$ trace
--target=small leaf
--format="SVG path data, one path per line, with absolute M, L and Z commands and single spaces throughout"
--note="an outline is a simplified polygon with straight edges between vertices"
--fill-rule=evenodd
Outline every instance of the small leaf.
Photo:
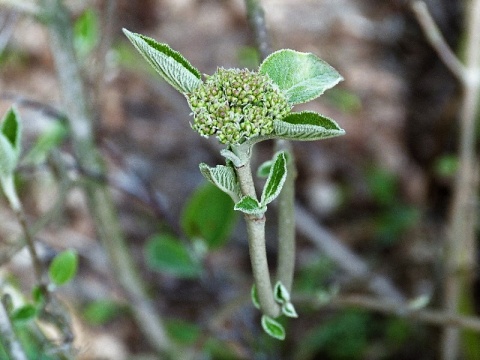
M 49 267 L 49 275 L 52 282 L 58 286 L 63 285 L 72 280 L 75 275 L 77 271 L 78 263 L 78 257 L 77 253 L 73 250 L 66 250 L 56 255 Z
M 297 104 L 306 102 L 316 98 L 343 80 L 342 76 L 330 65 L 313 54 L 309 53 L 303 53 L 288 49 L 284 49 L 275 52 L 269 55 L 260 66 L 259 72 L 263 74 L 268 74 L 272 81 L 277 84 L 282 91 L 284 91 L 290 104 Z
M 228 160 L 232 162 L 237 168 L 243 166 L 244 164 L 244 163 L 236 154 L 231 151 L 227 149 L 222 149 L 220 152 L 220 154 Z
M 154 270 L 159 271 L 163 271 L 177 277 L 186 278 L 197 278 L 201 272 L 201 266 L 190 254 L 186 247 L 177 239 L 169 235 L 154 235 L 147 243 L 145 249 L 145 254 L 148 265 Z
M 234 210 L 232 201 L 229 196 L 210 183 L 206 183 L 199 187 L 188 200 L 182 212 L 181 219 L 181 225 L 184 232 L 191 238 L 199 238 L 203 239 L 209 248 L 217 248 L 225 244 L 229 237 L 237 221 L 237 214 Z
M 201 163 L 199 166 L 201 172 L 207 180 L 212 183 L 221 190 L 230 196 L 235 203 L 241 198 L 241 193 L 239 184 L 236 177 L 235 170 L 230 166 L 218 165 L 214 168 L 210 167 L 204 163 Z
M 89 303 L 83 311 L 83 317 L 89 324 L 94 325 L 103 325 L 109 322 L 114 319 L 121 314 L 124 313 L 125 307 L 115 301 L 104 299 L 102 300 L 97 300 Z
M 254 306 L 256 308 L 260 310 L 261 308 L 260 302 L 259 299 L 257 290 L 255 285 L 254 283 L 251 289 L 251 299 Z
M 99 22 L 98 15 L 94 9 L 90 8 L 84 11 L 78 18 L 75 22 L 74 27 L 74 45 L 78 55 L 81 57 L 85 57 L 94 49 L 97 44 L 99 40 Z
M 267 160 L 259 166 L 256 173 L 259 178 L 267 178 L 270 172 L 270 170 L 274 162 L 273 160 Z
M 182 93 L 192 93 L 202 82 L 200 72 L 194 67 L 178 52 L 172 49 L 169 45 L 162 43 L 157 43 L 154 39 L 122 29 L 128 38 L 147 61 L 161 76 L 177 90 Z
M 28 164 L 31 165 L 38 165 L 46 161 L 46 159 L 51 151 L 60 144 L 66 137 L 68 133 L 67 129 L 62 123 L 58 122 L 54 122 L 51 127 L 50 127 L 40 136 L 27 154 L 22 160 L 22 165 Z
M 235 204 L 234 209 L 242 212 L 246 214 L 259 216 L 264 214 L 266 210 L 266 206 L 262 206 L 257 200 L 249 196 L 244 196 L 240 201 Z
M 284 285 L 279 281 L 275 284 L 274 291 L 274 297 L 277 302 L 281 304 L 289 303 L 290 301 L 290 295 L 288 291 Z
M 20 118 L 15 107 L 11 107 L 4 116 L 0 124 L 0 176 L 4 177 L 9 176 L 12 174 L 17 165 L 21 147 L 21 127 Z
M 266 315 L 262 315 L 261 321 L 262 327 L 266 333 L 272 337 L 277 339 L 280 340 L 284 340 L 285 338 L 285 331 L 283 326 L 275 320 L 270 317 Z
M 261 204 L 265 206 L 271 202 L 279 195 L 285 181 L 287 174 L 287 163 L 286 156 L 284 152 L 279 152 L 276 157 L 273 166 L 271 166 L 269 174 L 261 196 Z
M 325 139 L 337 136 L 344 135 L 345 131 L 333 120 L 327 117 L 314 112 L 306 111 L 301 112 L 295 112 L 288 115 L 280 121 L 274 121 L 274 125 L 275 137 L 290 140 L 297 140 L 304 141 Z
M 286 316 L 292 318 L 298 318 L 298 315 L 292 303 L 288 302 L 282 305 L 282 313 Z
M 12 321 L 17 322 L 26 322 L 33 319 L 37 314 L 37 308 L 31 304 L 27 304 L 20 307 L 14 310 L 11 316 Z

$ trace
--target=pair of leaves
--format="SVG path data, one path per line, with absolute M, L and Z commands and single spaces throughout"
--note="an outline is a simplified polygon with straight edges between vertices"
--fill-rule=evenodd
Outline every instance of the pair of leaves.
M 11 107 L 7 112 L 0 123 L 0 177 L 5 178 L 12 176 L 13 172 L 17 166 L 21 148 L 21 125 L 20 118 L 15 107 Z
M 265 213 L 267 205 L 273 201 L 280 193 L 287 175 L 287 157 L 285 152 L 278 152 L 273 163 L 270 167 L 268 176 L 259 201 L 251 196 L 244 196 L 240 201 L 236 203 L 234 209 L 250 215 L 260 216 Z

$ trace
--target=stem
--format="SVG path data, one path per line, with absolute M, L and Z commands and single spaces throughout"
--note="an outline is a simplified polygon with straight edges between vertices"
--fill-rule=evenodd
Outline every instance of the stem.
M 249 248 L 252 270 L 262 312 L 267 315 L 274 318 L 280 315 L 280 307 L 275 301 L 268 266 L 265 241 L 265 226 L 266 218 L 264 214 L 260 217 L 245 214 L 245 219 L 247 228 Z M 245 196 L 250 196 L 257 199 L 250 164 L 250 159 L 246 164 L 235 169 L 240 183 L 241 192 Z
M 288 141 L 280 140 L 276 140 L 276 150 L 285 152 L 287 156 L 287 176 L 281 192 L 278 198 L 278 239 L 279 243 L 277 269 L 277 280 L 281 282 L 290 293 L 292 289 L 295 263 L 295 190 L 294 188 L 296 175 L 297 175 L 294 156 L 291 150 L 291 145 Z
M 271 48 L 269 40 L 268 33 L 265 20 L 264 11 L 261 5 L 259 0 L 245 0 L 247 11 L 247 17 L 251 28 L 254 33 L 255 41 L 260 54 L 262 60 L 266 58 L 271 52 Z
M 0 303 L 0 340 L 10 360 L 26 360 L 28 359 L 21 345 L 14 332 L 12 324 L 5 305 L 4 302 L 3 297 Z
M 467 14 L 465 73 L 460 116 L 460 131 L 459 168 L 455 182 L 453 200 L 448 227 L 447 242 L 447 276 L 445 286 L 445 304 L 448 311 L 454 314 L 459 310 L 461 296 L 471 296 L 469 285 L 476 263 L 477 246 L 475 236 L 475 228 L 477 212 L 475 210 L 475 202 L 478 182 L 477 173 L 478 169 L 475 152 L 475 121 L 479 113 L 480 77 L 480 0 L 475 0 L 470 3 Z M 442 355 L 444 360 L 457 359 L 459 350 L 459 331 L 450 327 L 445 329 Z
M 94 124 L 79 67 L 73 46 L 73 34 L 68 11 L 60 0 L 42 0 L 45 11 L 44 17 L 46 21 L 51 39 L 50 43 L 57 70 L 63 101 L 64 108 L 68 110 L 69 114 L 68 118 L 72 134 L 74 150 L 81 168 L 86 169 L 89 173 L 102 175 L 105 171 L 104 164 L 94 143 Z M 147 292 L 133 261 L 130 250 L 126 243 L 112 199 L 107 186 L 90 181 L 85 181 L 85 189 L 98 235 L 108 254 L 114 273 L 130 299 L 134 316 L 145 337 L 157 351 L 168 353 L 172 351 L 172 345 L 166 334 L 163 324 L 151 301 L 147 296 Z

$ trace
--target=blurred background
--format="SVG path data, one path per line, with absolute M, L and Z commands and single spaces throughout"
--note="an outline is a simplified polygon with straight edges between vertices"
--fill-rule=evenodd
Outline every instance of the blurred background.
M 293 297 L 300 318 L 286 322 L 287 339 L 281 343 L 262 334 L 258 313 L 248 300 L 252 280 L 243 220 L 229 211 L 230 204 L 218 194 L 211 194 L 218 206 L 210 211 L 217 216 L 213 232 L 203 241 L 192 226 L 191 213 L 204 212 L 201 198 L 210 191 L 198 169 L 200 161 L 212 165 L 223 163 L 216 140 L 202 138 L 190 129 L 190 111 L 184 98 L 153 72 L 120 31 L 123 27 L 166 43 L 182 54 L 204 74 L 211 74 L 219 67 L 257 68 L 260 59 L 247 21 L 245 5 L 242 0 L 100 0 L 64 1 L 73 18 L 75 47 L 86 86 L 88 98 L 95 110 L 95 140 L 108 166 L 108 179 L 130 249 L 158 311 L 165 317 L 169 334 L 177 342 L 192 349 L 202 359 L 440 359 L 441 327 L 402 314 L 387 304 L 415 301 L 440 309 L 442 304 L 445 235 L 457 162 L 458 115 L 462 89 L 427 42 L 406 0 L 262 0 L 272 49 L 288 48 L 314 53 L 337 69 L 346 80 L 319 98 L 294 110 L 311 109 L 333 118 L 346 132 L 345 136 L 317 142 L 299 142 L 292 144 L 298 167 L 296 198 L 300 218 L 297 234 L 298 251 Z M 42 257 L 47 263 L 55 253 L 69 247 L 77 250 L 81 258 L 77 279 L 57 292 L 72 313 L 77 359 L 156 359 L 151 345 L 147 342 L 130 314 L 128 300 L 115 278 L 96 233 L 82 190 L 72 185 L 58 214 L 37 234 Z M 3 114 L 12 103 L 17 103 L 24 122 L 24 153 L 69 110 L 63 108 L 46 26 L 25 14 L 0 6 L 0 108 Z M 28 217 L 32 222 L 50 211 L 60 187 L 45 162 L 20 167 L 18 181 Z M 1 277 L 27 294 L 33 281 L 26 251 L 11 251 L 11 241 L 20 231 L 14 216 L 3 199 L 0 208 Z M 426 3 L 451 48 L 460 49 L 466 1 L 432 0 Z M 167 236 L 202 261 L 166 264 L 156 247 Z M 267 248 L 273 272 L 276 253 L 276 220 L 273 214 L 268 217 Z M 256 147 L 255 161 L 257 165 L 271 156 L 274 144 L 266 142 Z M 31 339 L 32 359 L 54 359 Z M 71 145 L 67 136 L 57 147 L 68 163 Z M 375 304 L 352 304 L 352 294 Z M 320 304 L 331 295 L 335 300 Z M 469 286 L 475 290 L 475 278 Z

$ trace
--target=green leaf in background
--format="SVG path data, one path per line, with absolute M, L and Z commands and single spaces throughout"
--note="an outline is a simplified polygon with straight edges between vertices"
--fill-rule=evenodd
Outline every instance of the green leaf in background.
M 319 140 L 344 135 L 345 131 L 333 120 L 316 112 L 306 111 L 300 112 L 292 112 L 280 121 L 276 120 L 274 124 L 275 137 L 291 140 L 309 141 L 314 140 Z
M 67 129 L 62 123 L 58 122 L 53 122 L 49 128 L 37 139 L 35 143 L 27 154 L 22 160 L 22 164 L 38 165 L 46 161 L 46 159 L 51 151 L 53 149 L 61 144 L 61 143 L 66 137 L 68 133 Z
M 4 116 L 0 124 L 0 177 L 6 177 L 11 176 L 17 165 L 21 147 L 21 124 L 19 115 L 15 107 L 11 107 Z
M 201 172 L 207 180 L 214 184 L 214 185 L 227 194 L 236 202 L 240 199 L 241 195 L 240 187 L 238 182 L 236 176 L 234 169 L 230 166 L 218 165 L 214 168 L 210 167 L 204 163 L 201 163 L 199 166 Z
M 170 337 L 178 343 L 182 345 L 193 345 L 198 339 L 202 333 L 201 328 L 196 324 L 176 319 L 174 320 L 168 320 L 166 323 L 166 330 Z
M 209 248 L 217 248 L 222 246 L 227 242 L 236 223 L 237 219 L 237 215 L 234 210 L 231 198 L 225 193 L 210 183 L 206 183 L 198 188 L 196 190 L 186 203 L 181 216 L 181 225 L 184 232 L 191 238 L 200 238 L 204 240 Z M 218 175 L 217 168 L 212 169 L 215 176 Z M 227 166 L 220 169 L 227 170 Z
M 95 47 L 98 43 L 100 36 L 98 15 L 94 9 L 88 8 L 79 16 L 75 22 L 74 27 L 74 45 L 78 55 L 81 57 L 87 56 Z
M 256 215 L 258 216 L 263 214 L 266 210 L 266 206 L 262 206 L 257 200 L 249 196 L 244 196 L 240 201 L 235 204 L 234 209 L 250 215 Z
M 122 30 L 136 48 L 153 68 L 169 83 L 177 90 L 182 93 L 190 93 L 202 83 L 200 72 L 194 67 L 179 53 L 166 44 L 156 42 L 154 39 L 128 31 L 126 28 Z
M 72 280 L 75 275 L 77 271 L 78 265 L 78 254 L 73 250 L 66 250 L 56 255 L 49 267 L 49 275 L 52 282 L 58 286 L 63 285 L 67 283 Z
M 269 174 L 261 196 L 261 204 L 265 206 L 271 202 L 279 195 L 285 181 L 287 174 L 287 160 L 284 151 L 277 154 L 273 164 L 270 168 Z
M 34 306 L 30 304 L 26 304 L 14 310 L 11 315 L 11 320 L 17 323 L 22 322 L 26 322 L 33 319 L 37 314 L 37 308 Z
M 285 338 L 285 330 L 283 326 L 278 322 L 270 317 L 266 315 L 262 315 L 261 322 L 263 330 L 270 336 L 279 340 L 284 340 Z
M 164 272 L 182 278 L 197 278 L 201 272 L 201 265 L 192 256 L 187 248 L 183 245 L 181 241 L 174 237 L 169 235 L 156 235 L 151 238 L 148 241 L 145 248 L 145 254 L 147 262 L 150 268 L 157 271 Z
M 268 56 L 260 66 L 259 73 L 267 74 L 279 87 L 285 93 L 290 104 L 297 104 L 307 102 L 316 98 L 340 82 L 343 78 L 333 67 L 313 54 L 309 53 L 303 53 L 288 49 L 284 49 L 275 52 Z
M 103 325 L 111 321 L 126 311 L 124 306 L 114 301 L 105 299 L 94 301 L 88 304 L 83 311 L 83 317 L 89 324 L 98 326 Z
M 267 178 L 270 172 L 270 170 L 274 162 L 274 160 L 267 160 L 258 167 L 256 174 L 259 178 Z

